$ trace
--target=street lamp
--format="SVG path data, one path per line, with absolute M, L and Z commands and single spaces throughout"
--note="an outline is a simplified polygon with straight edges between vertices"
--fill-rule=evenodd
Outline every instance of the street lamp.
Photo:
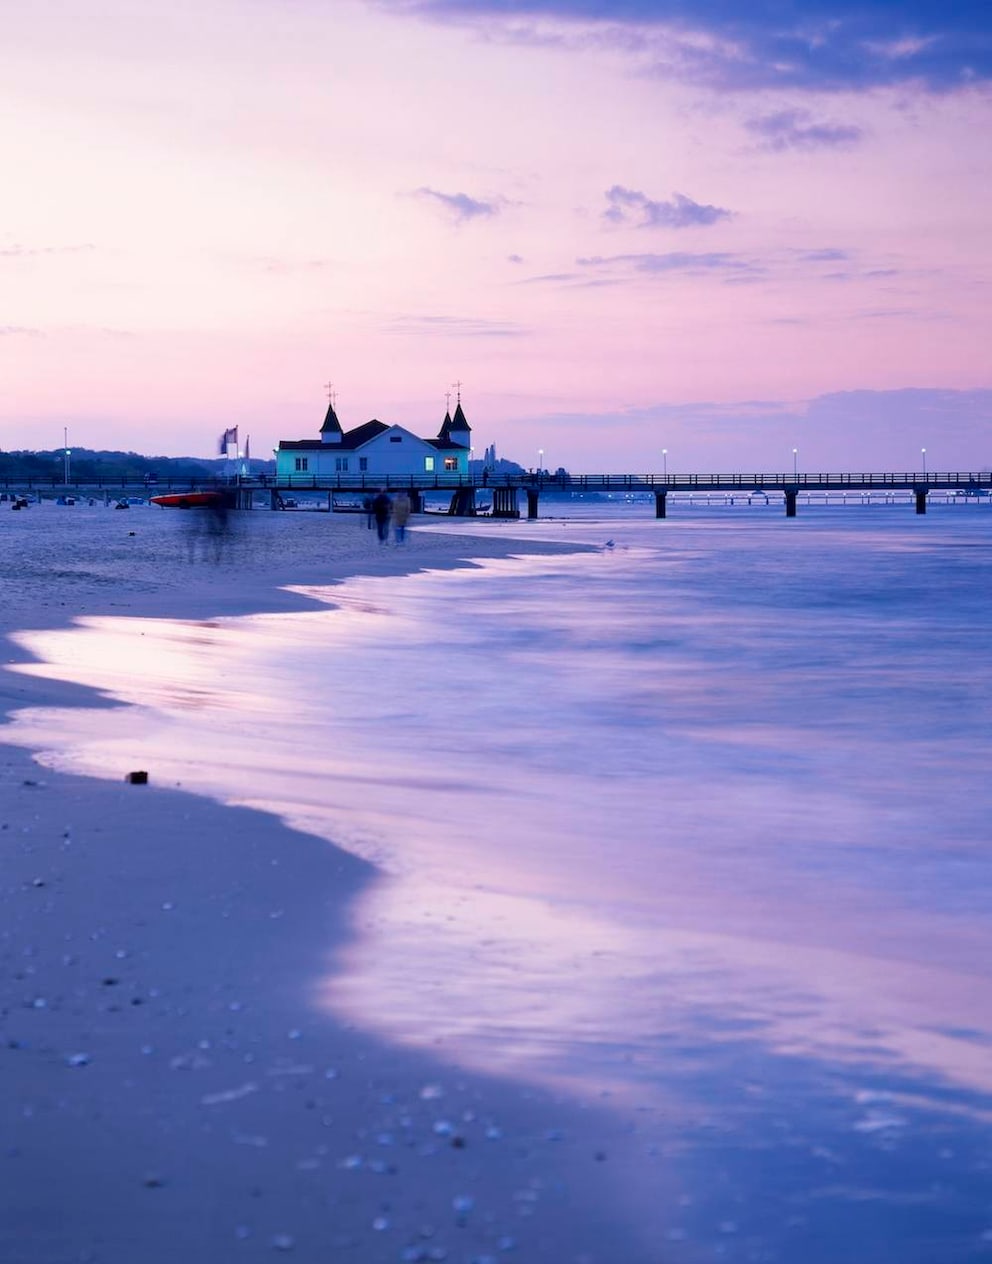
M 538 471 L 539 475 L 543 470 L 544 460 L 544 450 L 539 448 L 539 460 Z
M 923 466 L 923 473 L 925 479 L 927 472 L 926 459 L 926 449 L 924 446 L 921 450 Z
M 67 487 L 69 483 L 70 463 L 70 458 L 71 454 L 68 446 L 67 433 L 67 427 L 64 427 L 64 482 Z
M 798 449 L 794 447 L 792 450 L 793 458 L 794 476 L 797 480 L 798 474 Z
M 664 477 L 667 483 L 667 458 L 668 452 L 667 448 L 663 449 Z

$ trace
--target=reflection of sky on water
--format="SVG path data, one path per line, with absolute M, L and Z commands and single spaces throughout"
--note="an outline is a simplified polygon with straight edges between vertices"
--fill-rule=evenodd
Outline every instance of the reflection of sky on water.
M 858 1260 L 959 1260 L 991 1248 L 992 1215 L 978 1196 L 992 1174 L 986 1129 L 992 1110 L 991 885 L 987 641 L 990 594 L 986 514 L 832 510 L 787 522 L 714 515 L 688 523 L 608 523 L 612 552 L 493 564 L 480 571 L 354 582 L 322 594 L 336 609 L 207 624 L 90 620 L 91 633 L 32 634 L 24 640 L 51 665 L 31 669 L 94 684 L 143 707 L 132 712 L 24 714 L 14 738 L 53 751 L 52 762 L 108 774 L 147 765 L 157 778 L 265 807 L 378 861 L 389 876 L 368 890 L 353 914 L 357 937 L 321 998 L 391 1037 L 633 1108 L 645 1145 L 683 1174 L 690 1199 L 671 1251 L 712 1238 L 698 1258 L 837 1260 L 839 1243 L 859 1240 Z M 598 540 L 602 529 L 572 526 L 572 538 Z

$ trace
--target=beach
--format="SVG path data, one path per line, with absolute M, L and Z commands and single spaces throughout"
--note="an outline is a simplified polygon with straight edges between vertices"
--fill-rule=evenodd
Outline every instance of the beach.
M 610 1169 L 624 1141 L 615 1122 L 551 1094 L 463 1072 L 443 1060 L 378 1041 L 315 1007 L 311 990 L 344 939 L 347 904 L 375 877 L 369 866 L 262 813 L 224 807 L 159 780 L 150 766 L 147 785 L 129 784 L 125 767 L 113 781 L 53 774 L 15 746 L 0 749 L 2 880 L 0 903 L 2 1122 L 0 1126 L 0 1257 L 8 1264 L 252 1260 L 287 1252 L 304 1261 L 656 1259 L 618 1207 L 627 1194 Z M 83 616 L 107 614 L 188 619 L 306 606 L 280 586 L 456 565 L 465 557 L 505 555 L 520 543 L 413 532 L 405 549 L 380 549 L 359 516 L 243 514 L 216 563 L 198 539 L 193 564 L 183 515 L 136 506 L 126 513 L 83 505 L 58 509 L 51 503 L 0 516 L 2 629 L 58 627 Z M 5 671 L 0 679 L 4 709 L 100 704 L 90 691 Z M 25 656 L 8 645 L 7 664 Z

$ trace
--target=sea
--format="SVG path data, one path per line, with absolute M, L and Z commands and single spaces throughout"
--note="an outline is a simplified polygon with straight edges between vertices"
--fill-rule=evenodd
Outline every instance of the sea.
M 672 505 L 666 521 L 653 520 L 653 504 L 617 502 L 547 509 L 537 523 L 478 523 L 478 530 L 520 540 L 520 555 L 463 567 L 300 590 L 311 602 L 301 611 L 194 622 L 105 618 L 21 638 L 52 674 L 106 690 L 116 707 L 22 713 L 14 732 L 51 767 L 117 778 L 120 767 L 155 767 L 157 778 L 225 801 L 262 808 L 369 860 L 379 873 L 350 911 L 352 938 L 327 969 L 316 1003 L 380 1037 L 628 1119 L 646 1164 L 682 1191 L 660 1259 L 930 1264 L 992 1259 L 992 513 L 989 503 L 938 505 L 918 517 L 907 504 L 801 505 L 794 521 L 776 504 Z M 571 543 L 581 551 L 527 556 L 527 539 Z

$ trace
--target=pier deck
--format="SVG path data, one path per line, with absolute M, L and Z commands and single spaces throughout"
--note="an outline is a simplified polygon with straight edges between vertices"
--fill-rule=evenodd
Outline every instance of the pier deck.
M 650 493 L 654 498 L 656 518 L 666 518 L 668 495 L 703 493 L 782 494 L 787 517 L 795 516 L 800 492 L 906 491 L 912 493 L 917 514 L 925 513 L 928 493 L 938 491 L 975 495 L 992 493 L 992 470 L 959 472 L 833 472 L 678 474 L 594 474 L 558 475 L 533 471 L 516 474 L 444 475 L 336 475 L 332 477 L 255 475 L 190 481 L 166 477 L 151 482 L 125 478 L 63 482 L 59 477 L 0 480 L 0 489 L 18 493 L 42 491 L 102 496 L 141 492 L 146 495 L 193 490 L 229 490 L 233 504 L 249 509 L 260 494 L 267 497 L 272 508 L 281 508 L 295 492 L 327 493 L 329 508 L 336 493 L 357 497 L 379 490 L 408 492 L 419 509 L 425 493 L 440 492 L 450 496 L 450 514 L 473 515 L 477 491 L 484 491 L 492 500 L 492 517 L 519 517 L 518 496 L 525 495 L 528 519 L 537 519 L 540 498 L 543 493 L 586 492 L 628 495 Z

